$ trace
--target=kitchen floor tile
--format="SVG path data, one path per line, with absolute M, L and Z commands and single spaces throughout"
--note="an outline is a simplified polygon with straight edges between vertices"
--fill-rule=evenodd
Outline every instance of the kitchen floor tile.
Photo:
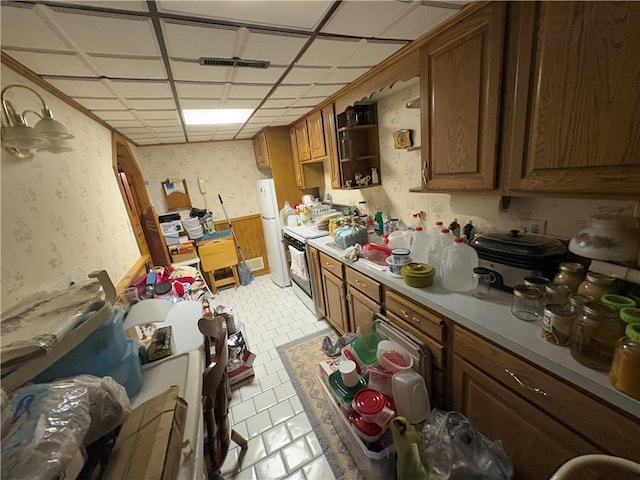
M 293 409 L 295 414 L 297 414 L 303 411 L 304 410 L 302 405 L 298 397 L 297 396 L 289 398 L 289 401 Z
M 264 392 L 279 385 L 282 383 L 281 379 L 279 375 L 279 370 L 278 372 L 272 373 L 260 378 L 259 382 L 261 387 Z
M 230 449 L 221 468 L 221 475 L 225 478 L 233 476 L 235 474 L 240 472 L 242 470 L 238 466 L 238 453 L 239 449 Z
M 249 435 L 246 423 L 246 421 L 241 421 L 243 422 L 237 422 L 232 425 L 233 430 L 234 430 L 244 438 L 247 439 L 249 438 Z M 235 445 L 232 441 L 232 446 Z
M 260 384 L 255 378 L 254 381 L 243 386 L 239 391 L 243 401 L 248 400 L 254 396 L 260 394 L 262 391 Z
M 298 470 L 292 474 L 284 478 L 286 479 L 283 480 L 306 480 L 302 469 Z
M 266 362 L 265 366 L 268 373 L 271 373 L 278 372 L 276 371 L 284 368 L 284 366 L 282 362 L 278 357 L 278 359 L 274 359 L 267 362 Z
M 288 401 L 284 401 L 277 404 L 269 408 L 269 414 L 271 418 L 273 425 L 280 423 L 294 416 L 295 414 Z
M 284 478 L 287 473 L 286 468 L 279 452 L 260 462 L 255 465 L 256 474 L 258 479 L 273 480 Z
M 322 456 L 308 464 L 303 467 L 303 471 L 307 480 L 332 480 L 335 478 L 328 462 L 324 456 Z
M 296 395 L 295 390 L 290 382 L 286 382 L 278 386 L 273 389 L 277 398 L 279 402 L 283 400 Z
M 268 409 L 270 407 L 278 403 L 276 396 L 273 390 L 268 390 L 254 397 L 253 398 L 254 404 L 257 412 Z
M 231 408 L 231 413 L 235 422 L 240 422 L 255 414 L 256 412 L 255 407 L 253 401 L 251 399 L 242 402 L 235 406 Z
M 277 371 L 277 373 L 280 379 L 280 383 L 285 383 L 290 381 L 291 380 L 289 375 L 285 368 Z
M 265 410 L 251 417 L 246 420 L 246 425 L 248 436 L 244 438 L 252 438 L 268 430 L 273 426 L 268 411 Z
M 263 436 L 268 453 L 270 454 L 290 443 L 291 439 L 287 430 L 285 424 L 280 424 L 271 429 L 263 434 Z
M 267 453 L 263 438 L 259 436 L 248 441 L 248 448 L 244 451 L 238 448 L 236 456 L 238 458 L 240 469 L 246 468 L 249 466 L 253 465 L 267 457 Z
M 255 470 L 253 466 L 247 468 L 234 476 L 230 477 L 229 480 L 258 480 Z
M 314 458 L 322 454 L 322 448 L 315 434 L 316 433 L 311 432 L 305 436 L 309 449 Z
M 287 419 L 286 425 L 293 439 L 296 439 L 312 431 L 312 428 L 307 417 L 305 413 L 303 412 L 288 420 Z
M 291 472 L 304 465 L 314 458 L 309 451 L 305 439 L 302 438 L 282 448 L 281 453 L 288 471 Z

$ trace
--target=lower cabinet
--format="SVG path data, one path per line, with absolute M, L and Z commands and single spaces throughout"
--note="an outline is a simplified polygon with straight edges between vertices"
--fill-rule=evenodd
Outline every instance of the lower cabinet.
M 349 317 L 351 322 L 352 330 L 356 333 L 360 327 L 363 332 L 367 332 L 372 323 L 374 315 L 383 311 L 381 305 L 377 303 L 349 284 L 347 292 L 347 298 L 349 310 Z
M 345 288 L 342 280 L 323 268 L 322 273 L 324 296 L 326 311 L 326 318 L 342 336 L 349 331 L 348 313 L 345 295 Z
M 309 263 L 312 286 L 312 289 L 314 293 L 314 302 L 316 310 L 316 315 L 320 318 L 326 317 L 326 312 L 323 288 L 322 276 L 320 262 L 320 252 L 315 248 L 310 246 L 309 250 L 310 256 Z

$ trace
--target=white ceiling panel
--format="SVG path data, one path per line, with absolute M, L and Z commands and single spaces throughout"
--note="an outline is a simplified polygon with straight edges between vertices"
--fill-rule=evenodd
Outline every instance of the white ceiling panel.
M 235 134 L 220 134 L 216 133 L 213 137 L 213 140 L 233 140 Z
M 316 38 L 298 61 L 296 65 L 327 66 L 332 66 L 340 64 L 342 60 L 350 56 L 356 51 L 359 46 L 359 41 L 356 39 L 351 40 L 323 38 Z
M 144 0 L 116 0 L 92 1 L 84 0 L 80 1 L 76 0 L 57 0 L 58 3 L 65 3 L 73 5 L 84 5 L 93 7 L 97 7 L 144 12 L 148 12 L 148 9 Z
M 302 107 L 312 107 L 317 105 L 323 101 L 327 96 L 322 96 L 318 97 L 304 97 L 297 100 L 289 106 Z
M 182 129 L 182 126 L 180 122 L 176 120 L 166 120 L 163 119 L 159 120 L 144 120 L 145 124 L 152 128 L 159 127 L 173 127 L 178 129 Z
M 255 111 L 254 118 L 259 117 L 276 117 L 276 118 L 286 113 L 287 109 L 284 108 L 280 109 L 269 109 L 261 108 L 261 109 L 256 112 Z
M 342 88 L 347 84 L 341 85 L 319 85 L 313 86 L 313 88 L 309 91 L 307 95 L 308 97 L 319 96 L 324 96 L 326 97 L 331 95 L 336 92 Z
M 182 83 L 176 82 L 176 88 L 179 98 L 206 99 L 214 99 L 221 98 L 224 92 L 225 86 L 224 84 L 208 84 Z
M 262 100 L 260 99 L 227 99 L 223 102 L 224 108 L 255 108 L 259 105 Z
M 70 79 L 48 78 L 45 77 L 45 80 L 66 94 L 73 97 L 98 97 L 113 98 L 114 94 L 98 79 L 94 80 L 76 80 Z
M 290 106 L 294 101 L 295 103 L 295 99 L 274 99 L 270 97 L 271 98 L 267 99 L 263 105 L 263 108 L 284 108 Z
M 260 99 L 264 98 L 271 89 L 271 86 L 257 85 L 237 85 L 233 84 L 235 85 L 231 85 L 227 97 L 230 98 L 241 99 L 245 98 L 250 99 Z
M 74 100 L 75 100 L 86 108 L 90 110 L 118 110 L 128 108 L 121 101 L 117 99 L 95 98 L 79 98 L 75 97 Z
M 54 9 L 54 20 L 59 23 L 76 46 L 86 52 L 119 55 L 136 55 L 159 56 L 160 52 L 151 20 L 147 18 L 130 16 L 99 14 L 89 14 L 73 13 L 69 10 Z
M 6 5 L 3 3 L 1 9 L 1 25 L 2 47 L 18 47 L 27 49 L 69 50 L 71 47 L 57 31 L 52 29 L 39 9 L 40 7 L 25 5 L 18 6 L 12 5 Z
M 327 76 L 323 80 L 323 82 L 328 83 L 349 83 L 356 79 L 365 73 L 370 69 L 366 68 L 336 68 Z
M 291 122 L 291 120 L 284 119 L 284 117 L 282 117 L 283 119 L 276 121 L 271 123 L 271 126 L 288 126 Z
M 310 89 L 311 85 L 281 85 L 276 89 L 270 97 L 275 99 L 280 98 L 297 98 L 302 96 L 306 94 Z
M 294 115 L 284 115 L 277 120 L 278 121 L 286 122 L 288 124 L 293 122 L 299 119 L 300 117 L 300 115 L 296 115 L 298 114 Z M 271 126 L 274 123 L 270 123 Z
M 101 118 L 106 121 L 119 120 L 137 120 L 137 119 L 130 110 L 120 110 L 116 111 L 108 110 L 104 111 L 100 110 L 93 110 L 93 113 Z
M 244 83 L 255 83 L 262 84 L 260 83 L 272 84 L 276 83 L 285 72 L 286 68 L 282 67 L 270 67 L 266 69 L 244 68 L 234 68 L 235 75 L 233 78 L 233 82 Z
M 288 116 L 293 115 L 297 115 L 301 116 L 307 113 L 313 109 L 315 107 L 294 107 L 286 110 L 283 114 Z
M 136 110 L 137 114 L 144 120 L 171 120 L 173 119 L 178 120 L 179 118 L 178 112 L 175 110 Z
M 158 141 L 154 139 L 155 140 L 147 139 L 141 140 L 137 140 L 131 139 L 134 140 L 137 144 L 142 145 L 154 145 L 158 143 Z
M 169 136 L 161 136 L 159 139 L 161 143 L 173 143 L 186 142 L 184 135 L 171 135 Z
M 405 45 L 404 43 L 396 42 L 388 43 L 362 40 L 360 44 L 360 48 L 351 56 L 340 64 L 341 66 L 364 67 L 373 67 L 389 56 L 394 53 Z
M 90 77 L 97 77 L 98 75 L 86 65 L 78 55 L 71 53 L 67 54 L 61 53 L 47 53 L 12 50 L 8 50 L 7 53 L 12 57 L 35 72 L 40 75 L 60 75 Z
M 180 99 L 180 107 L 183 109 L 195 109 L 199 108 L 203 109 L 222 108 L 223 104 L 223 101 L 218 99 Z
M 168 127 L 153 127 L 152 130 L 157 134 L 164 134 L 169 133 L 178 134 L 182 134 L 183 132 L 182 128 Z
M 106 122 L 108 123 L 115 128 L 122 129 L 141 127 L 145 127 L 145 125 L 139 121 L 137 120 L 112 120 L 114 121 L 110 121 Z
M 102 76 L 113 78 L 159 79 L 166 79 L 167 75 L 161 58 L 130 58 L 116 57 L 92 56 L 90 61 L 94 64 Z
M 406 2 L 378 1 L 368 1 L 362 0 L 360 1 L 343 2 L 321 31 L 324 33 L 330 33 L 366 37 L 375 37 L 396 19 L 404 14 L 408 10 L 414 6 L 410 3 Z
M 436 26 L 455 14 L 457 10 L 446 8 L 440 8 L 427 5 L 419 5 L 404 16 L 378 36 L 382 38 L 391 38 L 413 40 L 419 37 L 423 34 L 431 30 Z
M 175 103 L 173 99 L 131 99 L 127 101 L 131 106 L 133 108 L 137 110 L 162 110 L 175 109 L 176 107 Z
M 236 49 L 236 43 L 240 41 L 239 29 L 207 26 L 200 26 L 193 24 L 178 23 L 170 21 L 161 21 L 169 56 L 174 58 L 189 59 L 197 59 L 203 56 L 230 58 L 234 56 Z
M 173 76 L 176 81 L 193 81 L 216 82 L 225 82 L 230 79 L 232 71 L 231 67 L 209 66 L 205 66 L 193 61 L 182 61 L 170 60 Z
M 245 46 L 241 54 L 241 58 L 256 60 L 265 60 L 277 65 L 289 65 L 297 55 L 309 37 L 307 36 L 288 36 L 266 33 L 261 33 L 254 31 L 249 31 L 249 36 Z
M 169 86 L 168 82 L 139 82 L 114 80 L 111 83 L 116 91 L 125 98 L 129 99 L 140 98 L 173 98 L 172 92 Z
M 293 67 L 282 82 L 286 84 L 302 84 L 319 83 L 330 73 L 331 69 L 326 67 Z
M 157 0 L 158 11 L 164 12 L 194 15 L 194 16 L 238 21 L 243 23 L 260 24 L 300 29 L 311 30 L 317 25 L 328 10 L 332 2 L 327 0 L 301 1 L 272 0 L 266 1 L 228 1 L 218 0 L 214 2 L 194 1 L 183 1 Z
M 186 129 L 188 134 L 198 134 L 202 135 L 211 133 L 215 132 L 215 131 L 217 127 L 216 126 L 208 125 L 196 125 L 192 126 L 187 126 Z

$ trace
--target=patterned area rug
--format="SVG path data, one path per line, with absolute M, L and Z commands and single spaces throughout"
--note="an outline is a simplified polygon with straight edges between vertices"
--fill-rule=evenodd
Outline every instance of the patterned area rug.
M 363 479 L 347 449 L 336 431 L 326 410 L 326 396 L 316 374 L 318 363 L 326 357 L 322 350 L 322 341 L 325 336 L 329 336 L 334 343 L 338 337 L 333 329 L 327 329 L 311 336 L 277 347 L 278 352 L 283 363 L 291 378 L 292 382 L 322 448 L 336 478 L 340 480 Z

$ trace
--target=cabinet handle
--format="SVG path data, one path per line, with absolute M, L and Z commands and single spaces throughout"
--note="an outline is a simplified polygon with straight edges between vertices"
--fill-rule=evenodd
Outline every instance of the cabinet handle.
M 524 383 L 512 372 L 509 370 L 505 368 L 504 371 L 514 379 L 521 387 L 534 392 L 543 396 L 548 396 L 548 394 L 544 391 L 536 387 L 531 386 Z
M 367 285 L 363 283 L 356 279 L 355 281 L 357 285 L 361 286 L 363 288 L 367 288 Z
M 427 183 L 426 172 L 428 163 L 426 162 L 425 162 L 422 169 L 421 173 L 424 184 L 426 187 Z
M 420 323 L 420 319 L 416 317 L 415 316 L 411 317 L 409 315 L 404 309 L 400 309 L 400 310 L 406 319 L 408 319 L 412 320 L 417 323 Z
M 328 268 L 329 268 L 333 269 L 334 267 L 334 265 L 328 262 L 325 262 L 325 266 Z

